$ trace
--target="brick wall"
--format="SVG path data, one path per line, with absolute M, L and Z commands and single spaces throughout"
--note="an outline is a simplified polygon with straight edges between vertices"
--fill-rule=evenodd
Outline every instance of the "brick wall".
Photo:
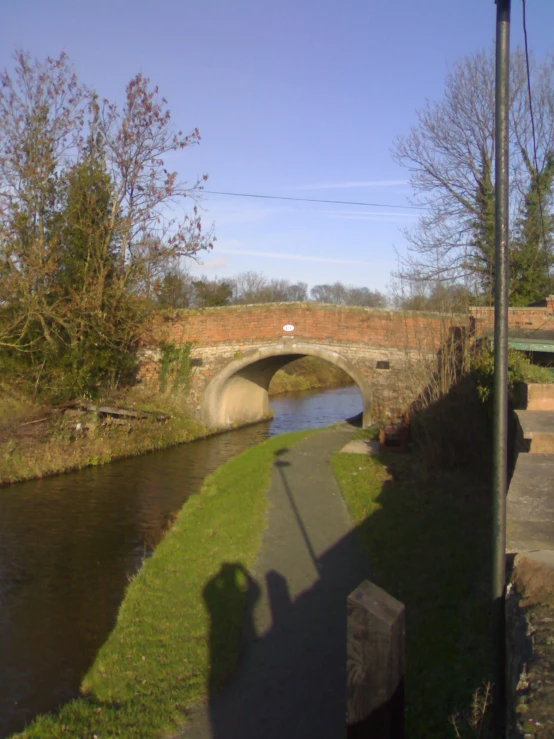
M 282 303 L 250 306 L 238 306 L 197 310 L 181 310 L 159 314 L 145 330 L 142 345 L 146 347 L 156 347 L 162 340 L 179 344 L 191 342 L 197 345 L 235 344 L 240 343 L 253 345 L 257 343 L 280 339 L 284 336 L 322 342 L 329 341 L 345 343 L 366 343 L 374 347 L 389 347 L 432 350 L 438 348 L 446 326 L 456 325 L 463 326 L 468 321 L 465 316 L 446 317 L 435 313 L 409 312 L 303 303 Z M 286 332 L 282 329 L 286 325 L 295 327 L 292 331 Z
M 539 330 L 542 331 L 554 331 L 554 296 L 549 296 L 546 301 L 546 307 L 510 307 L 508 313 L 508 322 L 510 330 L 531 331 Z M 494 326 L 494 309 L 486 307 L 472 307 L 470 310 L 470 316 L 474 323 L 475 334 L 480 335 L 487 329 L 492 329 Z

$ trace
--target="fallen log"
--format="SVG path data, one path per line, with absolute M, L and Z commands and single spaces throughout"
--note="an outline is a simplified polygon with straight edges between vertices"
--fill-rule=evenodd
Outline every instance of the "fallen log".
M 34 424 L 40 423 L 48 420 L 46 416 L 43 418 L 34 420 L 23 423 L 20 424 L 20 427 L 28 426 Z
M 153 411 L 134 411 L 121 408 L 106 406 L 97 406 L 93 404 L 83 404 L 82 407 L 87 410 L 98 413 L 102 415 L 118 418 L 121 417 L 131 419 L 142 419 L 150 417 L 154 417 L 155 419 L 164 421 L 167 420 L 167 416 L 163 412 Z
M 99 414 L 117 417 L 123 417 L 139 419 L 146 417 L 146 414 L 142 412 L 138 412 L 120 408 L 107 406 L 99 406 L 92 404 L 83 404 L 83 408 L 89 411 L 99 413 Z

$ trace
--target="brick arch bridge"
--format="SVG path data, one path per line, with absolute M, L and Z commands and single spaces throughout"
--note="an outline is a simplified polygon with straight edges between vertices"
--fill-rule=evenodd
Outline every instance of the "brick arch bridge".
M 158 313 L 144 329 L 140 353 L 139 380 L 154 387 L 159 386 L 160 344 L 165 341 L 180 346 L 190 344 L 193 371 L 189 396 L 194 414 L 211 429 L 222 429 L 263 420 L 269 413 L 267 390 L 274 372 L 289 362 L 306 355 L 320 357 L 344 369 L 359 387 L 363 401 L 364 423 L 383 417 L 388 412 L 402 411 L 422 388 L 437 365 L 441 344 L 452 331 L 468 331 L 476 336 L 491 335 L 494 312 L 489 308 L 472 308 L 469 315 L 445 315 L 437 313 L 399 311 L 307 303 L 280 303 L 195 310 L 176 310 Z M 538 353 L 554 352 L 554 297 L 550 296 L 539 306 L 509 309 L 509 343 L 516 348 Z
M 154 387 L 158 384 L 161 342 L 169 342 L 177 346 L 191 345 L 192 376 L 190 398 L 195 415 L 210 429 L 224 429 L 262 420 L 269 415 L 268 386 L 275 372 L 290 362 L 304 356 L 316 356 L 340 367 L 355 381 L 362 396 L 364 425 L 388 412 L 402 410 L 420 389 L 427 375 L 423 368 L 435 364 L 442 337 L 453 327 L 467 325 L 467 316 L 445 316 L 434 313 L 410 312 L 308 303 L 279 303 L 258 305 L 171 311 L 159 313 L 144 331 L 140 359 L 139 380 Z
M 371 425 L 372 419 L 372 390 L 368 380 L 354 363 L 330 348 L 285 338 L 282 342 L 261 346 L 232 361 L 216 374 L 205 388 L 201 410 L 202 421 L 208 428 L 224 428 L 258 421 L 270 415 L 268 389 L 272 378 L 277 371 L 291 362 L 306 356 L 316 356 L 339 367 L 348 374 L 358 387 L 362 396 L 363 410 L 363 426 Z

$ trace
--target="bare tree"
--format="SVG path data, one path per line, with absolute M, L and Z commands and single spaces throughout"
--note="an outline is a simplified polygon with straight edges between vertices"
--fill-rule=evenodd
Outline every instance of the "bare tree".
M 307 284 L 302 282 L 292 283 L 288 280 L 275 278 L 269 279 L 262 273 L 251 271 L 238 274 L 233 280 L 233 304 L 247 304 L 302 301 L 307 299 Z
M 425 283 L 419 282 L 405 284 L 405 291 L 396 293 L 394 297 L 394 303 L 395 307 L 402 310 L 417 311 L 431 311 L 445 314 L 460 313 L 467 313 L 470 305 L 476 302 L 477 296 L 463 284 L 438 281 Z
M 443 99 L 437 102 L 428 101 L 417 113 L 417 122 L 408 135 L 397 138 L 393 148 L 393 158 L 408 170 L 417 203 L 427 208 L 414 229 L 406 232 L 409 243 L 408 255 L 400 260 L 398 276 L 415 281 L 457 281 L 465 278 L 476 279 L 484 296 L 490 299 L 494 282 L 493 265 L 494 243 L 494 139 L 495 69 L 493 52 L 483 52 L 459 61 L 447 76 Z M 525 198 L 532 184 L 533 168 L 529 166 L 533 161 L 532 131 L 529 111 L 525 58 L 520 49 L 512 54 L 510 93 L 510 139 L 511 151 L 510 196 L 513 228 L 524 213 Z M 538 147 L 539 176 L 550 165 L 554 144 L 554 57 L 550 56 L 532 68 L 532 91 Z M 543 178 L 543 207 L 548 212 L 552 193 L 552 178 Z M 517 279 L 512 287 L 517 291 Z
M 233 279 L 233 294 L 232 301 L 236 304 L 253 304 L 259 302 L 267 302 L 264 300 L 260 300 L 260 295 L 267 289 L 268 280 L 266 276 L 259 272 L 251 271 L 247 271 L 236 275 Z
M 187 135 L 173 126 L 166 100 L 160 96 L 157 86 L 152 89 L 148 79 L 139 74 L 127 85 L 125 105 L 121 111 L 106 99 L 101 102 L 94 96 L 91 103 L 96 128 L 104 143 L 107 168 L 113 183 L 112 223 L 120 243 L 121 270 L 133 280 L 146 269 L 185 257 L 194 257 L 199 251 L 211 248 L 211 234 L 204 235 L 196 203 L 191 213 L 178 218 L 171 215 L 171 207 L 187 198 L 196 198 L 207 176 L 203 176 L 192 185 L 179 181 L 176 173 L 165 169 L 164 158 L 167 154 L 179 151 L 199 143 L 200 135 L 197 128 Z
M 387 299 L 385 295 L 378 291 L 373 291 L 366 287 L 360 287 L 346 286 L 340 282 L 336 282 L 332 284 L 315 285 L 311 290 L 311 297 L 313 301 L 339 305 L 345 305 L 369 307 L 386 307 L 387 303 Z

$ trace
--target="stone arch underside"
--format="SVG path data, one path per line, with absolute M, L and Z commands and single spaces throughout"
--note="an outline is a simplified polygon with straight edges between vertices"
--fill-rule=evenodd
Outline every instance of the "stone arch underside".
M 209 429 L 224 429 L 262 421 L 270 416 L 268 388 L 274 374 L 281 368 L 293 361 L 305 356 L 316 356 L 339 367 L 348 374 L 359 388 L 363 402 L 363 427 L 371 425 L 372 391 L 368 381 L 356 366 L 335 351 L 315 345 L 289 341 L 285 343 L 261 347 L 246 354 L 232 361 L 212 379 L 205 390 L 202 405 L 202 421 Z

